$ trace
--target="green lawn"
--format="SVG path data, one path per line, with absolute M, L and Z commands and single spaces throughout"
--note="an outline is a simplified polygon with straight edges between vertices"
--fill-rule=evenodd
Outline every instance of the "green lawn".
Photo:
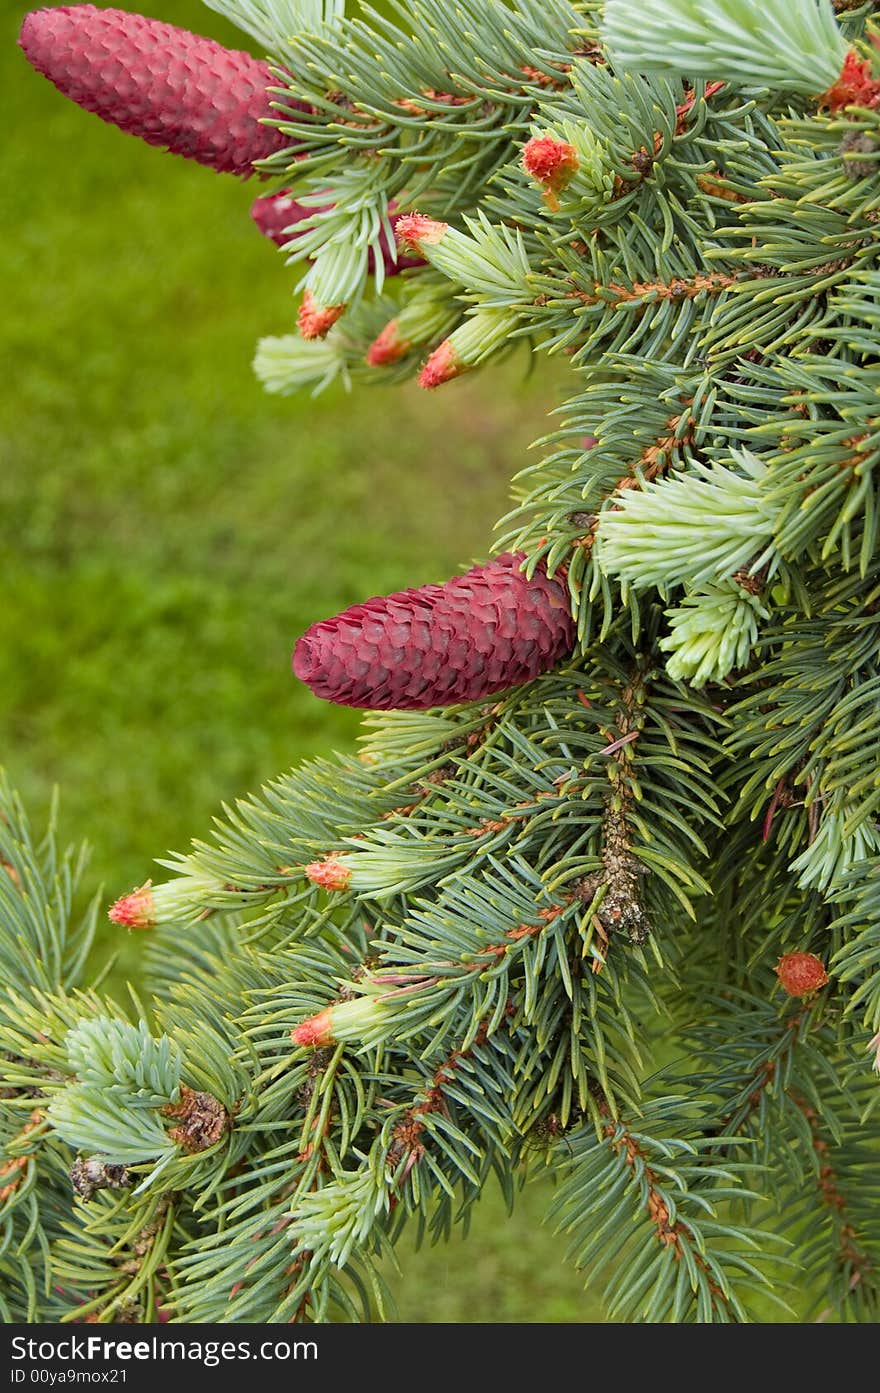
M 543 432 L 552 394 L 545 380 L 524 380 L 522 361 L 429 395 L 414 387 L 281 400 L 263 395 L 248 367 L 257 336 L 291 328 L 293 275 L 250 223 L 247 209 L 255 190 L 147 148 L 76 110 L 29 70 L 13 42 L 26 5 L 15 0 L 0 20 L 0 88 L 9 95 L 14 129 L 0 152 L 0 301 L 4 306 L 0 352 L 0 758 L 36 813 L 55 784 L 62 786 L 64 830 L 92 842 L 94 875 L 112 899 L 151 874 L 151 859 L 205 831 L 221 800 L 245 793 L 307 754 L 352 743 L 358 717 L 317 702 L 289 673 L 291 644 L 309 623 L 369 595 L 445 577 L 489 550 L 492 521 L 507 508 L 507 483 L 531 439 Z M 536 1184 L 510 1223 L 493 1195 L 481 1204 L 469 1239 L 413 1256 L 402 1251 L 403 1277 L 394 1279 L 402 1320 L 573 1321 L 598 1318 L 554 1240 L 538 1227 L 548 1192 Z M 154 0 L 159 17 L 235 42 L 235 31 L 193 0 Z M 125 972 L 136 976 L 140 940 L 112 938 Z

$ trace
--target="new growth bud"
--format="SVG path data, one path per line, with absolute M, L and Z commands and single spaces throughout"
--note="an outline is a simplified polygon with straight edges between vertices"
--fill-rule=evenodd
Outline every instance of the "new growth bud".
M 302 1048 L 320 1048 L 347 1041 L 358 1041 L 371 1033 L 382 1020 L 384 1011 L 380 998 L 374 995 L 362 995 L 330 1006 L 304 1021 L 290 1031 L 292 1041 Z
M 349 886 L 352 873 L 349 867 L 337 856 L 331 855 L 322 860 L 311 863 L 305 866 L 304 871 L 306 877 L 316 885 L 328 891 L 345 891 Z
M 468 370 L 468 364 L 464 363 L 457 353 L 455 345 L 451 338 L 445 340 L 429 357 L 421 370 L 418 381 L 420 386 L 427 389 L 433 389 L 459 376 Z
M 399 333 L 399 320 L 395 318 L 390 321 L 371 344 L 366 355 L 367 364 L 374 367 L 391 365 L 411 351 L 413 344 Z
M 331 1008 L 326 1008 L 314 1016 L 307 1019 L 291 1031 L 291 1038 L 296 1045 L 305 1048 L 317 1048 L 333 1044 L 332 1023 L 332 1013 Z
M 518 317 L 515 310 L 493 308 L 479 311 L 467 317 L 433 352 L 424 365 L 419 377 L 419 385 L 427 389 L 433 389 L 462 375 L 482 362 L 494 352 L 503 351 L 509 344 L 518 324 Z
M 317 304 L 310 290 L 305 290 L 298 315 L 298 324 L 302 337 L 307 340 L 323 339 L 347 308 L 345 304 L 325 306 Z
M 579 169 L 579 157 L 573 145 L 549 135 L 532 137 L 523 148 L 522 162 L 525 172 L 542 187 L 544 199 L 551 211 L 559 210 L 558 195 L 570 182 Z
M 460 308 L 451 290 L 439 290 L 435 284 L 418 280 L 399 312 L 384 328 L 369 347 L 366 356 L 366 363 L 373 368 L 392 365 L 424 345 L 431 345 L 444 341 L 460 319 Z
M 409 248 L 422 255 L 424 247 L 440 244 L 448 229 L 448 224 L 417 213 L 402 215 L 396 219 L 395 233 L 400 246 Z
M 112 922 L 129 929 L 145 930 L 155 927 L 156 922 L 151 880 L 147 881 L 144 885 L 127 895 L 117 899 L 108 912 L 108 916 Z
M 212 909 L 226 906 L 233 888 L 217 877 L 199 872 L 188 872 L 156 885 L 149 881 L 139 888 L 116 901 L 108 912 L 111 921 L 129 929 L 147 930 L 165 924 L 178 924 L 202 917 Z
M 826 984 L 829 979 L 822 961 L 812 953 L 797 952 L 784 955 L 780 958 L 775 970 L 784 992 L 791 997 L 802 998 L 811 994 Z

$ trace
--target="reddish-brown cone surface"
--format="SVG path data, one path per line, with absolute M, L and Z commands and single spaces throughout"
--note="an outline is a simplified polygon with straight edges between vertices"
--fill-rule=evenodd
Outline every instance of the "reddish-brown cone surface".
M 823 962 L 815 954 L 799 952 L 781 956 L 775 969 L 781 985 L 786 994 L 792 997 L 805 997 L 825 985 L 829 980 Z
M 357 604 L 336 617 L 316 624 L 297 642 L 293 659 L 294 672 L 316 695 L 337 704 L 372 709 L 423 709 L 479 699 L 533 678 L 553 667 L 574 645 L 575 631 L 564 583 L 539 568 L 530 581 L 519 569 L 523 556 L 507 554 L 440 585 L 428 585 Z
M 278 83 L 269 66 L 244 52 L 229 50 L 217 42 L 163 22 L 113 9 L 102 9 L 86 4 L 33 11 L 24 20 L 18 41 L 30 63 L 71 100 L 128 133 L 222 172 L 248 175 L 254 163 L 291 144 L 274 126 L 260 124 L 261 119 L 273 115 L 267 88 Z

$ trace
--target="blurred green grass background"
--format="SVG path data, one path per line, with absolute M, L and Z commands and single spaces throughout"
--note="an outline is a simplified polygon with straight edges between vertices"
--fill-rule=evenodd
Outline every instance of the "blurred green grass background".
M 0 85 L 14 127 L 0 154 L 0 298 L 2 306 L 0 429 L 0 758 L 36 815 L 60 784 L 63 832 L 93 844 L 92 874 L 112 899 L 152 873 L 151 859 L 204 833 L 221 802 L 251 790 L 304 756 L 353 743 L 359 716 L 318 702 L 291 677 L 288 658 L 293 641 L 310 623 L 371 594 L 441 579 L 489 551 L 492 523 L 507 507 L 508 483 L 554 400 L 546 378 L 525 379 L 523 359 L 429 395 L 412 386 L 280 399 L 264 396 L 249 370 L 256 337 L 291 329 L 293 273 L 254 229 L 247 212 L 256 190 L 148 148 L 74 108 L 29 69 L 14 42 L 26 5 L 6 4 L 1 30 Z M 511 1221 L 494 1193 L 480 1202 L 469 1238 L 417 1254 L 401 1245 L 402 1276 L 393 1278 L 401 1319 L 415 1321 L 581 1321 L 601 1318 L 541 1220 L 550 1192 L 541 1182 L 528 1187 Z M 195 0 L 155 0 L 155 16 L 243 47 L 243 36 Z M 122 940 L 122 969 L 136 977 L 139 939 Z

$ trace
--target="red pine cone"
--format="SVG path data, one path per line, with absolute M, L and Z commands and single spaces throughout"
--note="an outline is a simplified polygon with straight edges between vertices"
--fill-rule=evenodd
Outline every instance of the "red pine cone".
M 220 171 L 244 175 L 252 173 L 253 163 L 289 146 L 290 140 L 275 127 L 259 124 L 261 119 L 273 115 L 267 88 L 278 83 L 268 64 L 167 23 L 120 11 L 86 4 L 34 11 L 25 17 L 18 41 L 30 63 L 72 101 L 132 135 Z
M 796 952 L 783 955 L 779 960 L 775 970 L 781 986 L 788 996 L 800 998 L 809 995 L 826 984 L 829 979 L 823 963 L 816 955 L 811 953 Z
M 476 700 L 534 678 L 553 667 L 574 646 L 575 632 L 565 584 L 539 567 L 530 581 L 519 569 L 523 554 L 506 554 L 442 585 L 427 585 L 355 605 L 336 617 L 314 624 L 295 646 L 293 670 L 318 696 L 341 705 L 373 709 L 421 709 Z
M 256 199 L 251 208 L 251 215 L 261 232 L 278 246 L 282 247 L 296 240 L 296 224 L 318 211 L 324 211 L 298 202 L 290 191 L 285 190 L 277 194 L 264 195 Z M 424 265 L 423 257 L 398 255 L 395 261 L 384 234 L 379 237 L 386 275 L 391 276 L 409 268 Z M 392 213 L 390 220 L 393 232 L 401 215 L 393 215 L 393 202 L 388 210 Z M 374 267 L 374 257 L 371 249 L 368 254 L 368 270 L 372 274 Z

